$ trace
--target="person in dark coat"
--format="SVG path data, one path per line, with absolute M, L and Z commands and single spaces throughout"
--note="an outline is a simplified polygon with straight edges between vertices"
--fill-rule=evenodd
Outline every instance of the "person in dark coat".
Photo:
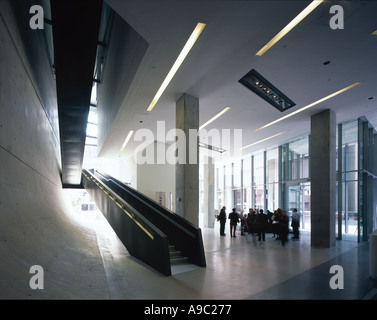
M 292 239 L 299 239 L 299 234 L 300 218 L 300 214 L 298 213 L 296 208 L 292 210 L 292 215 L 291 226 L 293 229 L 293 233 L 294 235 Z
M 282 211 L 279 207 L 274 213 L 274 215 L 272 218 L 273 221 L 272 228 L 274 236 L 274 238 L 276 234 L 277 235 L 276 240 L 281 240 L 280 224 L 280 220 L 282 215 Z
M 246 214 L 244 215 L 242 211 L 240 215 L 241 225 L 241 234 L 242 236 L 246 235 L 244 234 L 247 230 L 246 220 L 247 216 Z
M 258 237 L 259 237 L 258 241 L 261 241 L 261 238 L 264 242 L 265 240 L 265 235 L 267 224 L 268 219 L 266 214 L 264 214 L 263 209 L 260 209 L 259 212 L 256 217 L 256 221 Z
M 226 208 L 224 205 L 221 210 L 219 215 L 220 227 L 220 236 L 226 236 L 225 232 L 226 216 Z
M 236 208 L 233 208 L 232 212 L 230 213 L 228 218 L 230 219 L 230 229 L 231 237 L 236 237 L 235 233 L 236 231 L 237 224 L 239 221 L 239 216 L 237 212 L 236 213 Z
M 267 223 L 266 232 L 272 232 L 272 227 L 273 219 L 272 221 L 273 213 L 269 210 L 267 210 L 266 213 L 267 219 Z
M 281 216 L 279 221 L 280 229 L 280 237 L 282 245 L 284 246 L 286 241 L 288 240 L 289 219 L 289 218 L 284 210 L 281 210 Z
M 248 233 L 249 234 L 251 233 L 253 235 L 255 231 L 255 227 L 256 217 L 255 211 L 251 208 L 249 209 L 249 213 L 247 217 Z

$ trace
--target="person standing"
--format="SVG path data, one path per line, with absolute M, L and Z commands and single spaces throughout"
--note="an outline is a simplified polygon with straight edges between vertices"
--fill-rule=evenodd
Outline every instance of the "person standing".
M 265 241 L 265 235 L 267 224 L 267 216 L 268 215 L 264 214 L 263 209 L 260 209 L 259 212 L 256 217 L 256 221 L 258 237 L 259 238 L 258 241 L 262 241 L 261 240 Z
M 231 213 L 230 213 L 228 218 L 230 219 L 230 229 L 231 237 L 236 237 L 235 233 L 236 231 L 237 224 L 239 221 L 239 217 L 237 211 L 236 213 L 236 208 L 233 208 Z
M 255 228 L 256 216 L 254 211 L 251 207 L 249 210 L 249 213 L 247 217 L 248 233 L 253 235 L 254 231 L 255 233 Z
M 272 228 L 274 236 L 273 236 L 274 238 L 276 234 L 276 240 L 281 240 L 280 222 L 280 220 L 282 215 L 282 211 L 279 207 L 277 210 L 276 209 L 272 218 L 273 221 Z
M 284 246 L 286 241 L 288 240 L 288 234 L 289 218 L 287 215 L 285 210 L 281 210 L 281 216 L 279 221 L 280 227 L 280 237 L 282 245 Z
M 269 210 L 268 209 L 266 213 L 267 219 L 266 233 L 267 232 L 272 232 L 272 227 L 273 219 L 272 221 L 273 213 Z
M 220 236 L 226 236 L 225 232 L 226 216 L 226 208 L 224 205 L 221 210 L 219 215 L 220 227 Z
M 298 213 L 296 208 L 292 210 L 292 217 L 291 226 L 293 230 L 293 235 L 292 239 L 299 239 L 299 233 L 300 217 L 300 213 Z
M 246 216 L 247 218 L 246 214 L 244 215 L 242 210 L 240 215 L 241 227 L 241 236 L 242 236 L 246 235 L 244 233 L 246 230 Z

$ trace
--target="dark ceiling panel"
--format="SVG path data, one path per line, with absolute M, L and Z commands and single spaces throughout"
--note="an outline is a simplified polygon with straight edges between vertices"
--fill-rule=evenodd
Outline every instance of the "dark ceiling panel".
M 53 30 L 57 93 L 62 163 L 62 179 L 63 187 L 79 186 L 81 182 L 81 174 L 86 134 L 86 127 L 90 103 L 97 44 L 101 19 L 102 0 L 71 0 L 67 1 L 51 0 L 51 9 Z

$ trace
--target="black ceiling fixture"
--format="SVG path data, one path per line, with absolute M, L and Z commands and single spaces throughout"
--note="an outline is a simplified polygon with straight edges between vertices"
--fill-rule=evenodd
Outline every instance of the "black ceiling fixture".
M 296 104 L 278 89 L 256 71 L 253 69 L 240 79 L 239 82 L 251 90 L 263 99 L 282 112 L 296 105 Z

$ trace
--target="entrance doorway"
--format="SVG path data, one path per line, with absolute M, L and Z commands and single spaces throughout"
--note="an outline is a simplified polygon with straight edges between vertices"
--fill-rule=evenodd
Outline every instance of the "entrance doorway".
M 295 207 L 300 214 L 300 230 L 307 231 L 311 231 L 311 217 L 310 194 L 311 191 L 310 186 L 310 181 L 305 181 L 302 182 L 294 181 L 286 183 L 287 206 L 286 210 L 289 217 L 292 215 L 292 211 Z

